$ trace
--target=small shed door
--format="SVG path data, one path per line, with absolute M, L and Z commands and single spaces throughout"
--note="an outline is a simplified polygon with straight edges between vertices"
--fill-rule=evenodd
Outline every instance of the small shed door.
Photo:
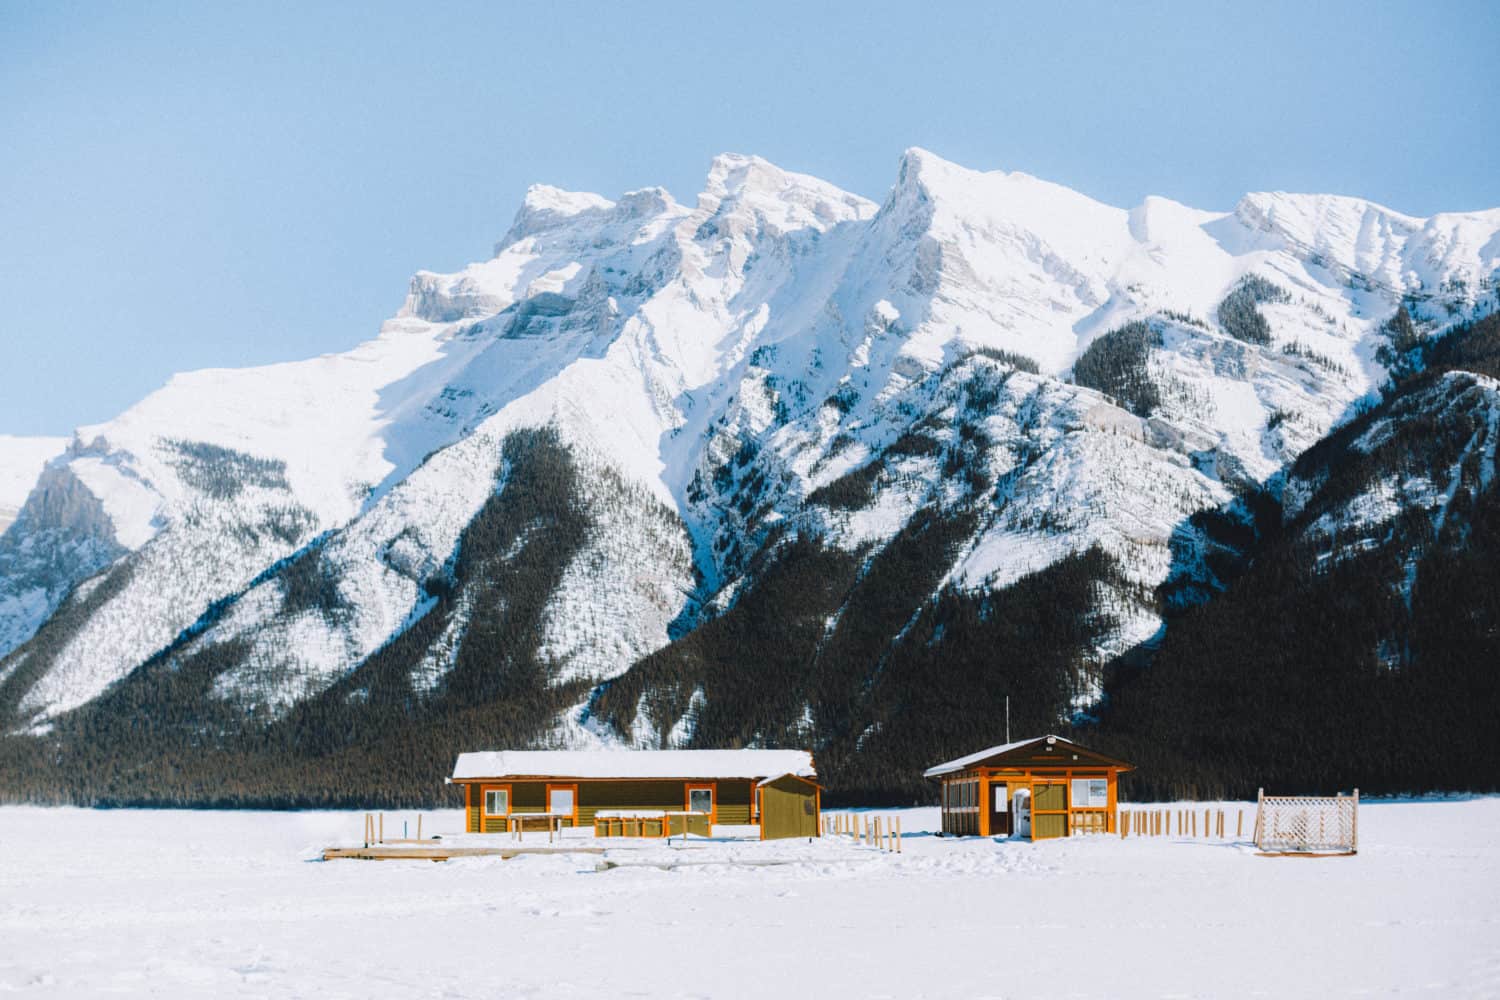
M 1033 840 L 1069 836 L 1068 814 L 1068 785 L 1062 781 L 1034 781 L 1033 786 L 1032 815 Z
M 1009 790 L 1008 785 L 1002 781 L 996 781 L 990 784 L 990 800 L 988 804 L 990 810 L 989 831 L 992 836 L 1003 836 L 1011 833 L 1011 816 Z

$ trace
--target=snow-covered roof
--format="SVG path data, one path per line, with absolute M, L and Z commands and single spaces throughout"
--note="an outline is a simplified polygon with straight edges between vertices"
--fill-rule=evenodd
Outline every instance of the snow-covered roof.
M 1039 742 L 1048 741 L 1075 746 L 1079 745 L 1064 738 L 1053 735 L 1031 738 L 995 746 L 957 759 L 933 766 L 924 771 L 924 776 L 929 778 L 964 770 L 969 767 L 987 759 Z
M 813 775 L 809 774 L 802 774 L 788 771 L 769 776 L 758 782 L 757 787 L 764 787 L 787 777 L 799 778 L 810 782 L 816 785 L 816 782 L 812 781 Z
M 816 777 L 810 752 L 798 750 L 741 749 L 737 750 L 599 750 L 577 751 L 491 751 L 459 754 L 451 780 L 509 777 L 584 778 L 650 778 L 757 779 L 770 775 L 792 774 L 801 777 Z

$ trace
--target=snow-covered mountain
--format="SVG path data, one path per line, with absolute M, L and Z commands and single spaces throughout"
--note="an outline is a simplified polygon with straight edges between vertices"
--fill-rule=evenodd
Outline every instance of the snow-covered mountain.
M 689 743 L 711 697 L 695 681 L 668 696 L 647 678 L 607 683 L 731 610 L 798 539 L 849 560 L 852 587 L 901 539 L 940 521 L 948 535 L 898 619 L 914 621 L 943 592 L 990 596 L 1086 552 L 1102 553 L 1115 567 L 1087 599 L 1097 613 L 1067 697 L 1082 712 L 1100 697 L 1098 664 L 1155 634 L 1162 622 L 1151 590 L 1195 561 L 1190 518 L 1271 477 L 1368 401 L 1384 378 L 1385 323 L 1404 301 L 1425 334 L 1496 308 L 1500 210 L 1416 219 L 1362 200 L 1321 195 L 1249 194 L 1229 212 L 1200 211 L 1157 197 L 1127 211 L 1021 173 L 974 172 L 913 148 L 880 204 L 750 156 L 717 157 L 693 206 L 653 188 L 616 199 L 533 186 L 491 258 L 453 274 L 417 273 L 402 308 L 370 342 L 345 353 L 263 368 L 182 374 L 111 422 L 81 429 L 38 479 L 0 545 L 0 707 L 12 732 L 40 733 L 122 685 L 195 664 L 206 673 L 192 697 L 231 717 L 270 725 L 320 698 L 356 705 L 396 682 L 414 703 L 514 697 L 507 670 L 547 696 L 537 740 Z M 789 701 L 777 732 L 820 728 L 816 698 Z M 834 595 L 825 630 L 838 633 L 846 606 Z
M 63 452 L 67 444 L 67 439 L 52 437 L 22 437 L 0 434 L 0 535 L 13 522 L 21 506 L 36 484 L 46 463 Z

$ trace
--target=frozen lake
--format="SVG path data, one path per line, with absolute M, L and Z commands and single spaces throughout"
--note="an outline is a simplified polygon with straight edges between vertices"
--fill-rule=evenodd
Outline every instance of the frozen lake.
M 816 997 L 1179 997 L 1500 996 L 1500 798 L 1363 804 L 1357 858 L 1263 859 L 1242 844 L 1106 837 L 1029 844 L 935 838 L 936 810 L 902 811 L 906 850 L 898 856 L 834 841 L 612 849 L 612 861 L 694 861 L 678 871 L 632 866 L 597 872 L 595 855 L 384 862 L 314 861 L 324 845 L 359 842 L 362 813 L 276 813 L 0 808 L 0 991 L 32 996 L 476 997 L 754 997 L 792 992 Z M 459 812 L 425 813 L 424 833 L 461 830 Z M 386 835 L 396 836 L 415 813 L 386 813 Z M 789 862 L 774 866 L 734 864 L 737 860 Z

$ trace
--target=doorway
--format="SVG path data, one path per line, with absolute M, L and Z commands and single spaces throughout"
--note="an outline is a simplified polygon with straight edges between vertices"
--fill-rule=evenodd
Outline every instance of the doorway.
M 1002 781 L 996 781 L 986 785 L 990 789 L 989 816 L 988 830 L 992 836 L 1006 836 L 1012 833 L 1011 819 L 1012 816 L 1008 785 Z
M 1012 836 L 1018 838 L 1030 838 L 1032 834 L 1031 821 L 1031 793 L 1029 789 L 1021 788 L 1014 791 L 1011 802 L 1011 814 L 1013 826 Z

